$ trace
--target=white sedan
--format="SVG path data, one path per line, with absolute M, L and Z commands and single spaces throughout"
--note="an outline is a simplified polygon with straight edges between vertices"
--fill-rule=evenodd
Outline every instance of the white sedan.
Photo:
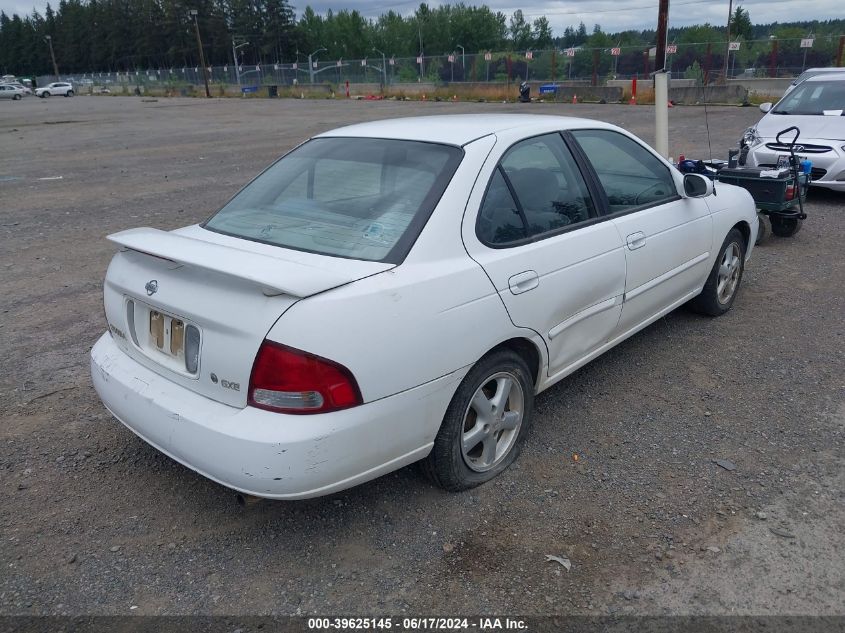
M 747 129 L 744 134 L 745 143 L 749 146 L 748 165 L 760 167 L 776 167 L 779 158 L 789 156 L 789 144 L 795 134 L 791 132 L 777 139 L 778 132 L 795 125 L 800 132 L 793 152 L 813 163 L 811 185 L 845 192 L 845 71 L 834 74 L 823 74 L 812 76 L 802 82 L 775 104 L 763 103 L 759 108 L 766 114 L 756 125 Z
M 0 84 L 0 99 L 21 100 L 26 94 L 24 89 L 15 85 L 5 84 Z
M 60 96 L 70 97 L 74 96 L 74 92 L 72 84 L 65 82 L 53 82 L 44 87 L 36 88 L 35 95 L 42 98 L 47 98 L 51 96 Z
M 146 227 L 109 236 L 120 248 L 108 268 L 104 291 L 108 330 L 90 352 L 94 387 L 113 415 L 148 443 L 201 474 L 245 494 L 281 500 L 312 497 L 343 490 L 419 460 L 435 482 L 449 490 L 463 490 L 494 478 L 516 459 L 530 423 L 535 395 L 685 302 L 706 315 L 721 315 L 732 306 L 758 229 L 755 205 L 746 190 L 711 182 L 700 175 L 682 175 L 644 143 L 620 128 L 596 121 L 549 116 L 463 115 L 381 121 L 350 126 L 314 137 L 275 162 L 206 222 L 169 232 Z

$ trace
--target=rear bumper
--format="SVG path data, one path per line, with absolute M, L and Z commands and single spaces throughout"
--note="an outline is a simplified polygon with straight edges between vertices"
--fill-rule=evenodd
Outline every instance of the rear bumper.
M 143 440 L 182 464 L 223 485 L 247 494 L 274 499 L 298 499 L 326 495 L 367 481 L 425 457 L 430 450 L 446 408 L 465 371 L 460 371 L 387 398 L 343 411 L 313 415 L 283 415 L 248 407 L 241 409 L 216 402 L 176 384 L 142 366 L 119 349 L 107 332 L 91 350 L 92 383 L 104 404 L 115 417 Z

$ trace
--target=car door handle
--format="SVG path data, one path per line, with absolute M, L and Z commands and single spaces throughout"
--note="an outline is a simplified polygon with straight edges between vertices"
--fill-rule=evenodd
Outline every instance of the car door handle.
M 627 245 L 630 250 L 635 250 L 642 247 L 646 244 L 646 236 L 641 230 L 632 234 L 628 235 L 626 239 Z
M 508 281 L 510 291 L 515 295 L 523 293 L 536 288 L 539 284 L 539 276 L 535 271 L 532 270 L 519 273 L 510 277 Z

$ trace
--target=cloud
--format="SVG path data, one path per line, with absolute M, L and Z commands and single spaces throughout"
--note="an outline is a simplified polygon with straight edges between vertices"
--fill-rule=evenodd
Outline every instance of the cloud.
M 561 35 L 566 27 L 584 22 L 590 31 L 597 22 L 607 32 L 631 29 L 655 28 L 658 0 L 575 0 L 564 4 L 547 0 L 538 0 L 529 4 L 514 4 L 514 0 L 492 0 L 486 3 L 491 9 L 509 16 L 517 9 L 521 9 L 528 19 L 546 15 L 556 35 Z M 748 0 L 735 2 L 749 11 L 752 23 L 788 22 L 797 19 L 834 19 L 842 17 L 841 0 L 807 0 L 801 3 L 800 17 L 795 12 L 795 3 L 790 0 Z M 291 0 L 299 15 L 309 3 L 319 14 L 327 10 L 356 9 L 367 17 L 374 18 L 391 9 L 404 14 L 411 14 L 421 0 L 401 0 L 391 3 L 379 0 Z M 674 0 L 670 5 L 670 26 L 684 26 L 708 22 L 714 25 L 723 25 L 727 20 L 728 2 L 708 0 Z M 29 15 L 34 8 L 43 14 L 46 3 L 39 0 L 33 3 L 25 0 L 0 0 L 0 8 L 8 14 Z M 433 0 L 428 3 L 434 7 L 444 3 Z

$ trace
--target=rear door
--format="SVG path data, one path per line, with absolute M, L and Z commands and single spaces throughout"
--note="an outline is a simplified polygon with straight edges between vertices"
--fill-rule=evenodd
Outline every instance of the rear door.
M 573 130 L 572 137 L 576 140 L 595 172 L 606 197 L 606 210 L 623 239 L 627 269 L 624 300 L 618 330 L 620 334 L 636 327 L 666 308 L 700 289 L 706 279 L 712 240 L 712 221 L 708 206 L 703 199 L 681 197 L 670 168 L 635 139 L 613 129 Z
M 493 283 L 515 325 L 532 329 L 544 337 L 549 353 L 549 375 L 557 374 L 605 343 L 615 329 L 620 314 L 625 275 L 625 258 L 620 237 L 614 225 L 602 219 L 571 152 L 558 132 L 522 140 L 509 148 L 490 174 L 476 185 L 464 224 L 464 240 L 469 253 L 484 269 Z

